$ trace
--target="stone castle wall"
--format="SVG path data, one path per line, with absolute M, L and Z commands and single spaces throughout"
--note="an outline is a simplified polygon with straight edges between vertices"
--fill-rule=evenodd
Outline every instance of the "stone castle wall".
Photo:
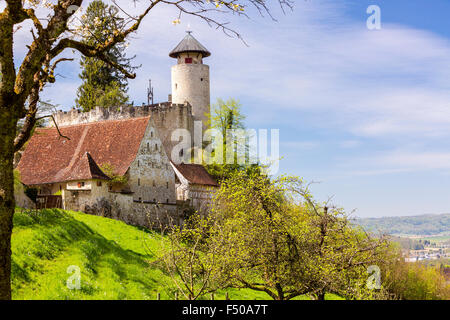
M 129 224 L 147 227 L 154 227 L 161 221 L 165 225 L 169 224 L 168 218 L 172 219 L 174 224 L 183 224 L 187 204 L 183 201 L 177 201 L 175 187 L 175 176 L 169 161 L 172 147 L 179 141 L 171 141 L 172 131 L 180 128 L 193 132 L 193 118 L 191 105 L 166 102 L 152 105 L 134 106 L 128 105 L 105 108 L 98 107 L 88 112 L 75 109 L 68 111 L 59 111 L 54 115 L 55 121 L 59 127 L 111 120 L 122 120 L 132 118 L 150 116 L 150 122 L 143 138 L 136 158 L 130 166 L 128 173 L 129 183 L 132 193 L 128 194 L 109 192 L 105 182 L 101 191 L 95 183 L 89 184 L 92 189 L 86 191 L 80 190 L 63 190 L 64 208 L 71 210 L 80 210 L 87 213 L 121 220 Z

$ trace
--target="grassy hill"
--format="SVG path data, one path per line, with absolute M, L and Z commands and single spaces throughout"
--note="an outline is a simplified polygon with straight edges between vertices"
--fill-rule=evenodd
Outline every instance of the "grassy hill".
M 377 232 L 382 232 L 394 235 L 417 235 L 428 236 L 435 235 L 450 236 L 450 214 L 428 214 L 424 215 L 399 217 L 368 218 L 360 219 L 356 219 L 355 223 L 361 226 L 368 231 Z
M 12 241 L 12 275 L 13 299 L 155 299 L 158 291 L 163 299 L 174 299 L 175 288 L 169 276 L 161 269 L 149 263 L 157 258 L 154 254 L 160 246 L 161 237 L 158 233 L 129 225 L 116 220 L 74 212 L 52 209 L 33 214 L 16 210 Z M 269 299 L 268 294 L 247 290 L 232 289 L 228 291 L 231 299 Z M 67 273 L 67 268 L 72 265 L 77 266 L 81 269 L 81 290 L 69 290 L 65 283 L 72 273 Z M 225 292 L 216 293 L 216 299 L 225 299 Z M 327 295 L 327 299 L 339 299 L 334 295 Z M 309 297 L 299 297 L 305 300 Z M 146 245 L 150 250 L 145 249 Z

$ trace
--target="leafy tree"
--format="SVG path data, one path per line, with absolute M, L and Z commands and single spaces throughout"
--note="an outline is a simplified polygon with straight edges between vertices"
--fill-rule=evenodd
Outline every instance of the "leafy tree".
M 215 149 L 212 153 L 212 157 L 216 160 L 212 163 L 205 163 L 207 170 L 216 180 L 220 181 L 229 177 L 234 171 L 241 170 L 257 170 L 257 164 L 250 164 L 249 157 L 249 141 L 240 141 L 239 134 L 243 134 L 246 140 L 248 137 L 244 122 L 245 118 L 241 110 L 241 105 L 238 101 L 231 98 L 226 101 L 218 98 L 217 103 L 212 106 L 212 112 L 208 115 L 208 128 L 217 130 L 222 142 L 216 142 Z M 245 164 L 238 163 L 238 157 L 239 151 L 245 155 Z M 227 152 L 232 151 L 233 162 L 227 161 Z M 222 148 L 219 154 L 218 147 Z M 228 143 L 234 143 L 231 145 Z
M 0 299 L 11 299 L 11 236 L 15 206 L 14 199 L 14 182 L 13 167 L 14 153 L 22 148 L 30 136 L 35 124 L 41 92 L 47 84 L 56 82 L 55 69 L 61 62 L 73 60 L 73 58 L 62 57 L 62 53 L 69 49 L 80 52 L 83 56 L 98 58 L 120 71 L 128 78 L 135 78 L 135 74 L 129 72 L 126 67 L 108 57 L 109 50 L 117 44 L 123 42 L 140 27 L 142 21 L 159 3 L 177 9 L 182 14 L 194 16 L 240 38 L 240 34 L 229 28 L 226 22 L 217 20 L 217 6 L 221 8 L 220 12 L 245 15 L 244 7 L 253 6 L 260 12 L 269 12 L 267 0 L 243 0 L 239 3 L 232 1 L 213 2 L 188 0 L 174 1 L 155 0 L 148 2 L 136 2 L 135 4 L 142 7 L 138 16 L 124 11 L 126 22 L 123 29 L 117 30 L 104 42 L 86 43 L 85 39 L 89 37 L 89 29 L 82 25 L 77 25 L 77 20 L 72 18 L 74 14 L 86 0 L 54 0 L 50 1 L 34 0 L 5 0 L 0 10 L 0 258 Z M 30 42 L 24 58 L 16 67 L 17 59 L 14 46 L 15 32 L 22 32 L 21 25 L 25 20 L 32 23 Z M 290 0 L 277 0 L 283 6 L 292 7 Z M 24 119 L 24 124 L 17 136 L 17 124 L 20 119 Z M 38 6 L 42 9 L 38 17 L 35 10 Z
M 368 298 L 377 293 L 366 288 L 367 267 L 380 261 L 387 242 L 383 239 L 371 239 L 367 234 L 354 230 L 343 212 L 338 209 L 329 209 L 314 202 L 308 190 L 304 188 L 300 179 L 293 177 L 282 177 L 272 180 L 260 174 L 247 175 L 244 171 L 237 171 L 222 184 L 216 196 L 210 217 L 217 225 L 210 230 L 211 237 L 209 241 L 216 242 L 216 247 L 221 249 L 218 255 L 222 260 L 220 272 L 231 287 L 246 288 L 265 292 L 275 300 L 287 300 L 303 294 L 313 295 L 318 299 L 323 299 L 325 292 L 333 292 L 349 298 Z
M 127 78 L 115 68 L 109 64 L 96 57 L 88 57 L 82 56 L 80 63 L 82 70 L 80 77 L 83 81 L 77 92 L 76 106 L 80 108 L 84 111 L 88 111 L 98 106 L 105 107 L 124 104 L 128 101 L 127 90 Z M 89 45 L 93 45 L 96 43 L 103 43 L 116 32 L 123 29 L 126 21 L 118 15 L 118 7 L 106 4 L 101 0 L 95 0 L 89 4 L 86 13 L 82 16 L 81 23 L 88 32 L 83 42 Z M 130 58 L 126 58 L 125 52 L 126 44 L 121 43 L 117 43 L 105 52 L 109 60 L 121 65 L 130 72 L 134 71 L 136 67 L 131 66 L 131 61 L 134 57 Z
M 158 253 L 153 252 L 150 248 L 150 246 L 146 246 L 147 250 L 153 255 L 160 257 L 154 264 L 157 264 L 167 271 L 171 278 L 173 283 L 181 294 L 188 300 L 196 300 L 206 294 L 215 292 L 220 285 L 217 276 L 219 275 L 218 268 L 219 268 L 217 256 L 219 249 L 215 243 L 207 241 L 209 237 L 209 231 L 211 227 L 209 219 L 195 215 L 191 216 L 185 223 L 182 228 L 174 224 L 168 213 L 164 223 L 159 219 L 152 222 L 153 227 L 157 227 L 161 232 L 161 244 Z M 163 218 L 159 209 L 155 206 L 159 218 Z M 165 233 L 166 237 L 162 236 Z
M 398 248 L 392 247 L 388 252 L 383 264 L 381 268 L 384 288 L 390 295 L 391 299 L 414 300 L 450 300 L 450 285 L 440 270 L 438 266 L 426 266 L 419 262 L 406 262 L 401 252 Z

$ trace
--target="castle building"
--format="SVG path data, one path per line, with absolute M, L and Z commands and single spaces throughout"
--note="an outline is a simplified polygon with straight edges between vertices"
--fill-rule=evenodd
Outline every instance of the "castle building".
M 202 121 L 204 125 L 202 129 L 205 129 L 207 119 L 206 114 L 210 113 L 210 89 L 209 66 L 203 63 L 203 59 L 212 54 L 194 38 L 189 30 L 185 37 L 169 54 L 170 57 L 177 59 L 177 64 L 171 67 L 172 87 L 172 102 L 183 104 L 187 102 L 193 106 L 192 113 L 195 120 Z
M 202 121 L 202 126 L 206 126 L 206 113 L 209 113 L 210 96 L 209 77 L 209 67 L 203 64 L 203 59 L 211 54 L 188 32 L 184 39 L 170 52 L 169 56 L 177 59 L 177 64 L 172 67 L 172 88 L 171 101 L 137 107 L 129 105 L 95 109 L 84 113 L 79 110 L 58 111 L 54 116 L 58 129 L 51 123 L 49 127 L 37 129 L 25 148 L 17 168 L 20 172 L 23 184 L 39 189 L 39 197 L 60 194 L 63 208 L 116 218 L 135 225 L 150 226 L 149 217 L 164 214 L 168 215 L 177 223 L 182 223 L 187 211 L 198 210 L 206 210 L 214 192 L 218 185 L 202 165 L 177 162 L 172 160 L 172 150 L 179 141 L 172 141 L 172 132 L 177 129 L 184 129 L 193 135 L 195 121 Z

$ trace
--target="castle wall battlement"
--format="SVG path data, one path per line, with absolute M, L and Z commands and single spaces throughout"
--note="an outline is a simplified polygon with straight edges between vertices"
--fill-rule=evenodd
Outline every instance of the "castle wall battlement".
M 157 118 L 165 118 L 170 114 L 178 114 L 183 118 L 192 114 L 192 107 L 188 103 L 182 104 L 177 104 L 169 102 L 165 102 L 156 104 L 137 106 L 127 105 L 117 106 L 105 108 L 101 107 L 97 107 L 89 112 L 82 112 L 81 110 L 73 108 L 71 111 L 62 111 L 60 110 L 53 115 L 58 126 L 65 126 L 109 120 L 119 120 L 133 118 L 137 117 L 154 116 Z M 53 121 L 48 124 L 54 126 Z

